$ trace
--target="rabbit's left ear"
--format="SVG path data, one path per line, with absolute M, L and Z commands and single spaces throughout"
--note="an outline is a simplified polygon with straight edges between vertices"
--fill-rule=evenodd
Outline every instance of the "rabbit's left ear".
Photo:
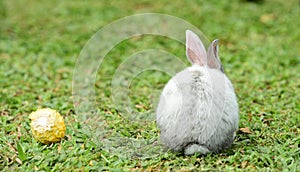
M 223 72 L 224 72 L 223 67 L 219 58 L 218 53 L 218 44 L 219 40 L 217 39 L 215 39 L 210 45 L 209 50 L 208 48 L 207 59 L 207 63 L 210 68 L 215 68 L 221 70 Z
M 207 55 L 205 47 L 197 35 L 193 32 L 189 30 L 187 30 L 186 33 L 186 54 L 188 59 L 191 63 L 193 66 L 193 64 L 197 64 L 200 66 L 205 66 L 207 63 Z

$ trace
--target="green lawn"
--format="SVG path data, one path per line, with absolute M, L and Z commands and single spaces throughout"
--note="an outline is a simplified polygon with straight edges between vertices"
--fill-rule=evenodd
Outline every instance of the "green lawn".
M 242 170 L 253 171 L 300 171 L 300 28 L 300 3 L 296 0 L 263 0 L 256 2 L 241 0 L 231 1 L 227 0 L 197 1 L 121 1 L 114 0 L 110 1 L 43 1 L 0 0 L 0 7 L 0 167 L 1 171 L 71 171 L 106 170 L 110 171 L 131 170 L 163 171 L 174 170 L 188 171 L 197 169 L 223 171 Z M 99 68 L 95 82 L 97 109 L 94 109 L 102 123 L 87 131 L 84 121 L 80 120 L 73 103 L 72 86 L 73 74 L 77 58 L 85 44 L 98 30 L 116 20 L 130 15 L 147 12 L 168 14 L 184 19 L 199 28 L 209 40 L 220 39 L 220 56 L 226 73 L 235 86 L 240 108 L 240 128 L 249 128 L 250 132 L 239 131 L 233 146 L 219 154 L 209 154 L 205 156 L 184 156 L 178 153 L 164 151 L 157 143 L 159 132 L 153 119 L 134 121 L 127 118 L 119 111 L 116 103 L 112 101 L 111 84 L 116 69 L 133 53 L 148 49 L 162 49 L 179 57 L 184 63 L 188 64 L 185 55 L 185 47 L 174 40 L 159 36 L 149 35 L 127 39 L 118 44 L 109 52 Z M 35 141 L 31 136 L 29 114 L 39 108 L 48 107 L 58 110 L 64 118 L 67 128 L 66 136 L 60 143 L 44 145 Z M 133 110 L 153 116 L 155 105 L 150 101 L 157 98 L 158 92 L 170 78 L 165 72 L 148 70 L 135 77 L 130 86 L 130 98 Z M 110 145 L 105 145 L 104 136 L 117 140 Z M 93 133 L 102 133 L 98 130 L 103 130 L 105 134 L 95 138 Z

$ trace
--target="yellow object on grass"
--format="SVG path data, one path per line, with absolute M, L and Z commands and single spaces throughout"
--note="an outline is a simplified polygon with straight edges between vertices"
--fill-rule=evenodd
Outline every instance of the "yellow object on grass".
M 44 108 L 46 109 L 40 109 L 30 114 L 29 117 L 31 120 L 31 130 L 35 139 L 40 142 L 46 144 L 48 144 L 60 141 L 65 135 L 66 127 L 64 123 L 63 117 L 55 110 L 48 108 Z

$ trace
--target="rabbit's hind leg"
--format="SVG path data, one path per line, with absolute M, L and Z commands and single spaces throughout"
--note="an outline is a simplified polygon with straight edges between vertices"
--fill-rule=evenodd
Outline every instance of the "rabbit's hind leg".
M 204 155 L 211 152 L 205 145 L 201 145 L 196 143 L 191 143 L 193 144 L 190 144 L 184 148 L 184 154 L 187 155 L 192 155 L 196 153 L 199 153 Z

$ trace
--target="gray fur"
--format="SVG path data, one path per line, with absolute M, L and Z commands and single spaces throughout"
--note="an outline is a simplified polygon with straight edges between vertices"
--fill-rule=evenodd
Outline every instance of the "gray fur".
M 187 155 L 193 154 L 197 152 L 204 154 L 211 152 L 218 152 L 231 146 L 234 139 L 235 133 L 238 128 L 238 106 L 233 87 L 230 81 L 222 71 L 222 66 L 218 56 L 213 55 L 216 59 L 212 67 L 207 64 L 199 64 L 196 62 L 207 62 L 207 59 L 206 52 L 198 52 L 191 54 L 197 56 L 200 60 L 191 60 L 193 65 L 175 75 L 166 85 L 161 95 L 156 114 L 157 124 L 161 131 L 161 140 L 166 147 L 175 151 L 182 151 Z M 188 39 L 199 39 L 192 41 L 201 43 L 199 38 L 189 31 L 187 31 Z M 191 52 L 194 48 L 193 45 L 188 45 Z M 215 50 L 217 48 L 212 48 L 208 51 Z M 208 52 L 207 55 L 212 54 L 212 52 Z M 188 59 L 190 54 L 187 52 Z M 196 47 L 201 47 L 201 44 Z

